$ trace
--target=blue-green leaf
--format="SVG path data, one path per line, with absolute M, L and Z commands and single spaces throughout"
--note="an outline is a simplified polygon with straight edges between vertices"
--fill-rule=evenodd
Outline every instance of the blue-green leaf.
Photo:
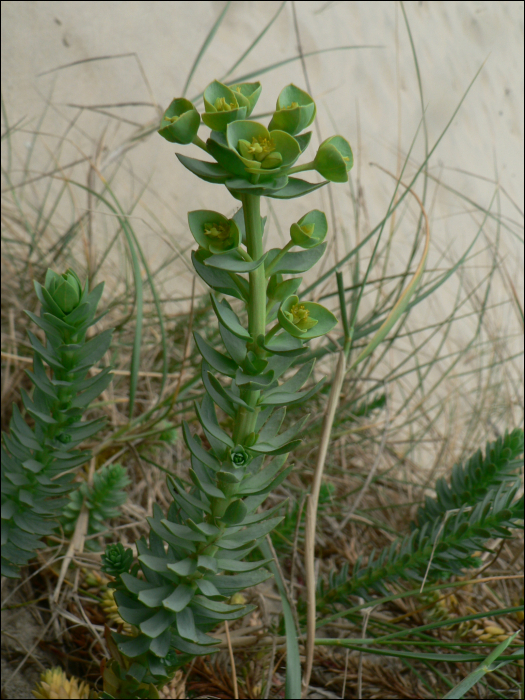
M 197 561 L 192 558 L 187 558 L 176 563 L 170 563 L 167 568 L 175 573 L 180 576 L 186 577 L 192 574 L 196 571 L 197 567 Z
M 174 622 L 176 617 L 174 613 L 171 613 L 166 610 L 160 610 L 152 617 L 139 625 L 141 631 L 147 636 L 152 638 L 156 638 Z
M 192 263 L 197 273 L 206 284 L 213 289 L 223 294 L 227 294 L 244 301 L 246 300 L 245 296 L 241 290 L 244 280 L 232 273 L 208 267 L 204 264 L 204 260 L 212 254 L 202 248 L 196 251 L 192 251 Z
M 250 406 L 242 399 L 234 394 L 231 390 L 227 388 L 222 386 L 217 379 L 208 371 L 208 378 L 211 384 L 216 391 L 222 396 L 227 399 L 232 403 L 237 404 L 245 409 L 250 412 L 254 412 L 254 408 Z
M 147 652 L 151 645 L 152 639 L 144 635 L 140 635 L 128 641 L 118 644 L 118 648 L 122 653 L 131 658 L 139 656 Z
M 207 182 L 220 184 L 224 183 L 231 177 L 231 173 L 228 172 L 217 163 L 201 161 L 178 153 L 175 154 L 184 167 L 197 176 Z
M 281 356 L 288 357 L 296 357 L 308 351 L 308 348 L 303 346 L 303 344 L 301 340 L 283 332 L 274 337 L 267 343 L 262 335 L 258 337 L 257 342 L 260 347 L 264 348 L 267 352 Z
M 163 607 L 177 613 L 182 611 L 190 602 L 194 596 L 195 590 L 186 584 L 179 584 L 169 597 L 162 601 Z
M 239 273 L 247 273 L 253 271 L 262 265 L 265 261 L 266 255 L 263 255 L 259 260 L 250 262 L 246 261 L 237 250 L 232 250 L 232 251 L 218 255 L 213 255 L 205 259 L 205 265 L 230 272 Z
M 207 394 L 204 398 L 200 407 L 195 402 L 195 407 L 198 418 L 205 430 L 218 441 L 231 448 L 234 448 L 234 443 L 228 434 L 220 428 L 216 416 L 211 399 Z
M 289 199 L 303 196 L 312 192 L 328 184 L 327 180 L 320 183 L 310 183 L 299 178 L 289 177 L 287 185 L 283 188 L 272 192 L 265 192 L 265 196 L 273 198 L 284 199 Z M 302 137 L 295 137 L 297 141 Z
M 201 373 L 204 385 L 207 392 L 217 406 L 219 406 L 226 414 L 235 419 L 236 415 L 236 409 L 234 404 L 228 399 L 224 393 L 218 391 L 209 379 L 213 376 L 207 369 L 207 364 L 203 361 Z
M 243 364 L 247 354 L 246 342 L 231 333 L 226 327 L 219 323 L 219 329 L 222 340 L 228 353 L 236 364 L 240 366 Z
M 247 509 L 245 505 L 242 500 L 238 499 L 232 502 L 228 507 L 221 520 L 228 525 L 237 525 L 243 522 L 247 514 Z
M 170 490 L 175 489 L 177 490 L 178 494 L 192 506 L 198 510 L 202 510 L 207 513 L 211 514 L 209 503 L 205 502 L 194 495 L 186 492 L 183 484 L 178 478 L 168 474 L 167 483 Z
M 200 461 L 213 470 L 216 471 L 220 468 L 220 464 L 216 458 L 204 449 L 195 439 L 191 434 L 188 424 L 183 420 L 183 435 L 187 446 L 191 453 Z
M 211 367 L 217 371 L 227 376 L 234 377 L 237 370 L 237 363 L 228 357 L 211 347 L 203 337 L 199 333 L 195 331 L 194 336 L 197 346 L 202 356 Z
M 191 608 L 187 607 L 176 613 L 176 622 L 178 634 L 185 639 L 187 639 L 193 642 L 197 642 L 196 628 L 193 613 Z
M 300 368 L 293 377 L 286 381 L 277 388 L 270 393 L 293 393 L 299 390 L 308 380 L 313 370 L 316 360 L 314 358 Z
M 246 341 L 252 340 L 249 333 L 241 324 L 237 316 L 230 307 L 223 302 L 218 302 L 213 295 L 210 295 L 213 307 L 219 321 L 232 333 L 236 336 Z
M 327 243 L 322 243 L 316 247 L 296 252 L 288 252 L 276 263 L 275 267 L 271 266 L 273 261 L 282 250 L 276 248 L 269 251 L 266 258 L 265 265 L 266 270 L 271 272 L 272 275 L 277 274 L 294 274 L 310 270 L 321 258 L 326 251 Z
M 196 486 L 208 496 L 214 498 L 224 499 L 225 497 L 223 493 L 212 483 L 204 472 L 202 467 L 197 460 L 192 459 L 192 464 L 193 468 L 189 470 L 190 477 Z
M 312 396 L 318 391 L 325 381 L 327 377 L 323 377 L 311 390 L 294 393 L 272 393 L 269 397 L 262 396 L 260 400 L 260 405 L 265 406 L 289 406 L 304 402 Z

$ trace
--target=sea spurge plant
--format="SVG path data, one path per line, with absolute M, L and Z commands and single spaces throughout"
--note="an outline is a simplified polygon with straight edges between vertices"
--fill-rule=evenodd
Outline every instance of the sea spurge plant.
M 26 564 L 35 554 L 36 549 L 43 546 L 41 538 L 52 533 L 58 525 L 58 516 L 67 503 L 66 495 L 74 489 L 75 468 L 89 461 L 90 452 L 77 449 L 83 441 L 97 433 L 105 423 L 102 419 L 80 420 L 90 404 L 107 386 L 112 378 L 109 367 L 91 376 L 90 371 L 109 348 L 112 330 L 107 330 L 86 340 L 86 332 L 97 320 L 96 311 L 103 289 L 102 283 L 89 292 L 87 283 L 83 286 L 75 272 L 69 269 L 62 275 L 48 269 L 44 286 L 35 281 L 35 290 L 41 305 L 40 316 L 26 310 L 27 315 L 45 334 L 45 345 L 29 330 L 28 335 L 34 353 L 33 370 L 26 372 L 35 387 L 31 397 L 22 389 L 22 400 L 27 418 L 23 418 L 18 406 L 14 404 L 9 434 L 2 435 L 2 575 L 17 577 L 21 566 Z
M 211 301 L 220 332 L 221 346 L 212 346 L 200 333 L 193 334 L 202 358 L 203 400 L 195 404 L 198 431 L 183 421 L 183 434 L 191 459 L 187 480 L 169 475 L 166 484 L 173 500 L 166 514 L 154 503 L 148 541 L 137 541 L 138 563 L 133 565 L 123 547 L 107 547 L 103 570 L 114 577 L 115 600 L 121 619 L 139 631 L 135 636 L 113 633 L 113 661 L 105 690 L 109 697 L 130 697 L 130 682 L 141 688 L 160 687 L 184 664 L 197 655 L 207 655 L 216 650 L 218 639 L 208 634 L 220 622 L 239 619 L 254 609 L 238 593 L 269 578 L 264 561 L 244 561 L 246 557 L 280 521 L 279 508 L 257 512 L 267 495 L 284 480 L 294 466 L 286 464 L 289 453 L 298 446 L 305 419 L 283 428 L 287 408 L 310 398 L 324 381 L 302 388 L 310 381 L 315 360 L 302 362 L 308 341 L 328 333 L 338 320 L 322 306 L 295 296 L 302 278 L 289 276 L 308 271 L 320 260 L 326 248 L 327 223 L 323 212 L 310 211 L 291 227 L 291 241 L 283 248 L 263 249 L 264 220 L 260 212 L 260 197 L 297 198 L 322 186 L 291 177 L 295 164 L 309 143 L 310 135 L 298 133 L 312 123 L 316 107 L 310 95 L 292 85 L 282 91 L 269 127 L 247 119 L 260 93 L 260 84 L 223 85 L 214 80 L 204 92 L 205 111 L 201 120 L 212 130 L 206 141 L 196 135 L 194 142 L 216 160 L 204 162 L 177 153 L 180 163 L 207 183 L 224 184 L 242 206 L 232 218 L 210 210 L 191 211 L 188 217 L 189 227 L 198 247 L 191 255 L 196 272 L 211 287 Z M 314 169 L 313 162 L 299 169 Z M 226 297 L 241 303 L 234 307 Z

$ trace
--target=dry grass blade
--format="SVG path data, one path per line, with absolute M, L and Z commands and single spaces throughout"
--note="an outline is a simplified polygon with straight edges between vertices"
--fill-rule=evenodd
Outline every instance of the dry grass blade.
M 315 643 L 316 604 L 315 589 L 315 536 L 318 505 L 323 473 L 335 414 L 338 404 L 346 369 L 346 357 L 344 351 L 340 351 L 328 402 L 324 417 L 320 444 L 315 472 L 310 494 L 307 503 L 307 524 L 305 548 L 305 563 L 308 607 L 307 614 L 307 636 L 306 649 L 307 657 L 305 670 L 303 678 L 303 693 L 307 692 L 309 685 L 313 662 L 313 655 Z
M 228 621 L 226 619 L 225 623 L 225 631 L 229 654 L 231 666 L 232 677 L 232 681 L 234 693 L 234 699 L 238 700 L 239 696 L 238 686 L 237 681 L 237 675 L 232 645 L 230 636 L 229 627 Z

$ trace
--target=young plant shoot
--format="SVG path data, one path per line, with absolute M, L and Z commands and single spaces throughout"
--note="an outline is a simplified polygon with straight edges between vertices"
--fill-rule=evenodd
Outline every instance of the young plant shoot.
M 27 315 L 45 334 L 46 346 L 29 330 L 28 335 L 34 353 L 33 371 L 26 372 L 34 386 L 32 398 L 22 389 L 22 402 L 33 428 L 24 420 L 18 406 L 14 404 L 9 435 L 2 435 L 2 561 L 2 576 L 18 577 L 20 567 L 28 563 L 43 544 L 41 538 L 52 533 L 59 525 L 59 516 L 68 502 L 67 495 L 75 490 L 75 468 L 84 464 L 92 457 L 89 451 L 76 449 L 83 441 L 99 432 L 104 422 L 101 418 L 83 422 L 81 418 L 91 402 L 107 387 L 112 378 L 109 367 L 90 377 L 90 370 L 104 355 L 111 342 L 112 330 L 108 329 L 86 341 L 87 330 L 98 321 L 95 314 L 105 284 L 99 284 L 90 293 L 87 282 L 83 287 L 75 272 L 69 269 L 63 275 L 47 270 L 44 286 L 34 281 L 36 293 L 41 305 L 40 317 L 26 310 Z
M 222 622 L 244 617 L 254 607 L 231 601 L 233 595 L 270 577 L 265 561 L 247 562 L 244 557 L 282 520 L 277 509 L 256 512 L 269 493 L 283 481 L 294 467 L 287 464 L 288 455 L 299 445 L 304 420 L 282 429 L 287 407 L 308 400 L 323 382 L 304 388 L 313 372 L 314 360 L 305 361 L 286 381 L 282 376 L 307 353 L 309 341 L 330 332 L 338 323 L 334 315 L 321 305 L 300 298 L 301 277 L 292 277 L 310 269 L 320 260 L 326 249 L 327 222 L 324 213 L 314 209 L 288 225 L 291 240 L 281 249 L 264 250 L 261 198 L 290 199 L 307 195 L 328 182 L 346 182 L 353 163 L 352 150 L 343 136 L 333 136 L 322 142 L 313 161 L 297 164 L 309 144 L 316 108 L 312 97 L 292 84 L 282 90 L 268 127 L 249 119 L 262 89 L 258 82 L 226 86 L 214 80 L 205 90 L 202 116 L 186 98 L 175 99 L 166 110 L 158 133 L 176 145 L 194 143 L 207 153 L 206 161 L 176 154 L 181 164 L 206 183 L 223 185 L 242 206 L 232 218 L 211 210 L 191 211 L 188 216 L 189 228 L 198 246 L 191 255 L 196 272 L 211 289 L 211 301 L 224 347 L 213 347 L 197 332 L 194 339 L 202 357 L 202 378 L 206 394 L 194 407 L 205 442 L 184 422 L 183 435 L 192 459 L 188 482 L 170 475 L 167 484 L 173 500 L 167 514 L 154 504 L 149 541 L 138 541 L 138 563 L 133 563 L 132 552 L 119 545 L 109 545 L 103 557 L 104 571 L 114 577 L 115 599 L 121 619 L 134 627 L 134 635 L 114 634 L 107 640 L 113 656 L 104 673 L 105 697 L 153 697 L 178 669 L 197 655 L 207 655 L 214 651 L 219 640 L 206 634 Z M 326 181 L 313 184 L 293 175 L 310 170 L 316 170 Z M 197 135 L 201 122 L 211 130 L 206 142 Z M 223 416 L 231 418 L 232 430 L 223 428 Z M 237 312 L 225 297 L 234 298 Z

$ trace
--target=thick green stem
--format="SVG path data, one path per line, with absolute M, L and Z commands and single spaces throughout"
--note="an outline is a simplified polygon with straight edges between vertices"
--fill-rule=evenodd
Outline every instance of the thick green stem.
M 265 334 L 266 320 L 266 288 L 264 266 L 261 266 L 249 274 L 250 299 L 248 305 L 249 331 L 255 344 L 258 336 Z M 262 223 L 260 213 L 260 197 L 253 195 L 246 194 L 242 196 L 246 235 L 246 244 L 249 256 L 255 261 L 259 260 L 263 255 L 262 230 Z
M 206 152 L 207 153 L 209 153 L 205 142 L 197 135 L 194 138 L 192 143 L 196 145 Z
M 265 351 L 256 344 L 259 335 L 265 336 L 266 320 L 266 278 L 263 264 L 249 275 L 248 327 L 252 340 L 249 347 L 258 355 L 264 357 Z M 262 222 L 260 214 L 260 197 L 246 193 L 242 198 L 246 235 L 246 246 L 250 257 L 254 260 L 258 260 L 263 256 L 262 227 Z M 256 407 L 260 392 L 248 390 L 242 393 L 242 397 L 250 407 L 254 408 L 253 412 L 243 408 L 239 409 L 233 434 L 234 443 L 241 444 L 250 433 L 254 432 L 258 411 Z
M 286 175 L 290 175 L 296 173 L 303 172 L 316 169 L 315 168 L 314 160 L 306 163 L 307 164 L 295 166 L 289 169 L 285 172 Z

